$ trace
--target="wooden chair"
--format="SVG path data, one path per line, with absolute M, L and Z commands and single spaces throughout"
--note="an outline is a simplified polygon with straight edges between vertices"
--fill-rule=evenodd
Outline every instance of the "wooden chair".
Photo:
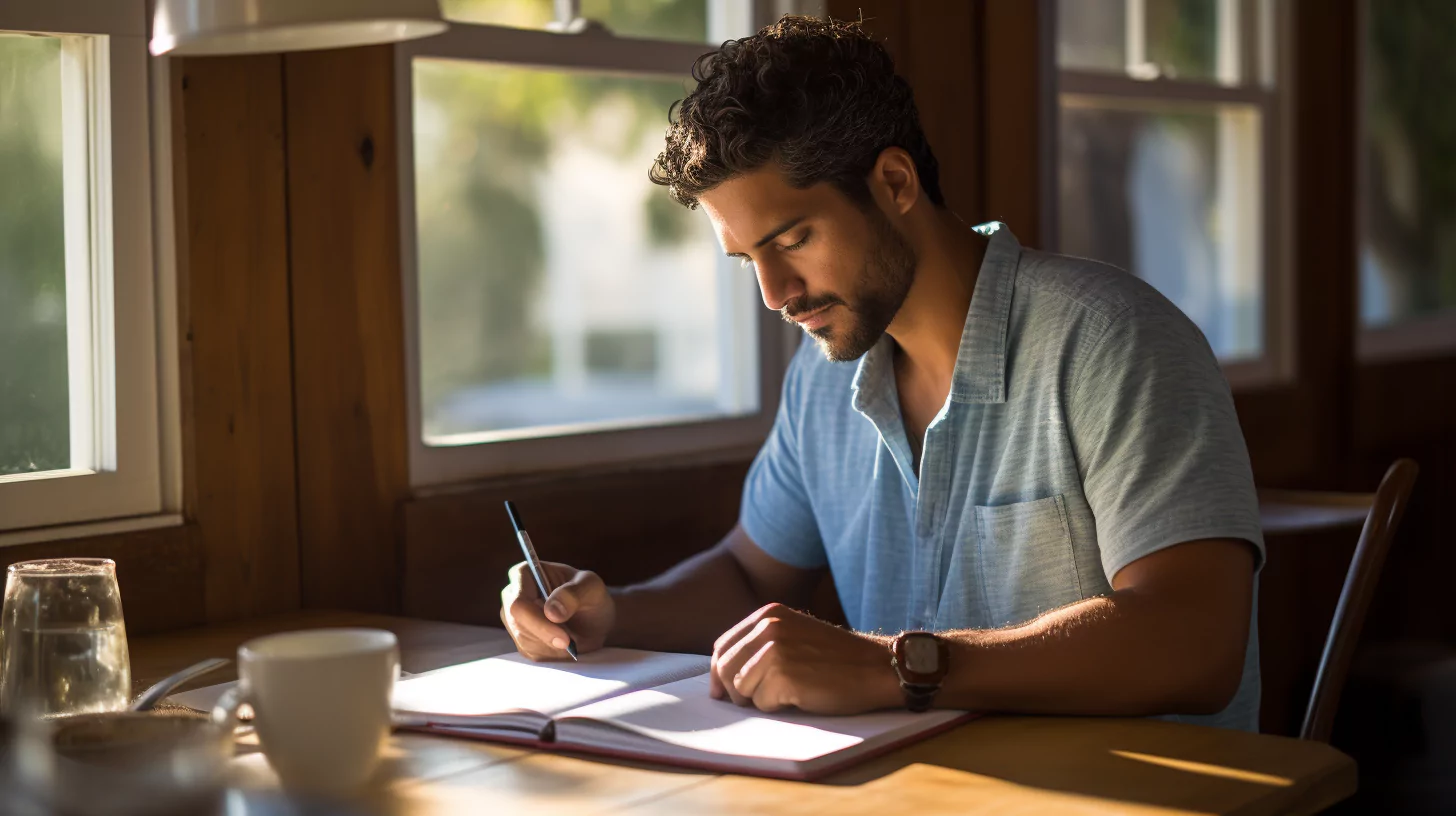
M 1259 490 L 1261 519 L 1266 533 L 1304 533 L 1364 522 L 1340 592 L 1318 664 L 1299 737 L 1328 743 L 1335 715 L 1365 617 L 1389 549 L 1407 505 L 1419 469 L 1414 462 L 1402 458 L 1391 465 L 1374 494 L 1273 490 Z

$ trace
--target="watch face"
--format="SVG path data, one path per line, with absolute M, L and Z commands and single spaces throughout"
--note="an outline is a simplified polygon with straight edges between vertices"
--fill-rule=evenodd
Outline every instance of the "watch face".
M 939 647 L 935 638 L 930 635 L 906 637 L 903 643 L 906 670 L 919 674 L 931 674 L 939 670 Z

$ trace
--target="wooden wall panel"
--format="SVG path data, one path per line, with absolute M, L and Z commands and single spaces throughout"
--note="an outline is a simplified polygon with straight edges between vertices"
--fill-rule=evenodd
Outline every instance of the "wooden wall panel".
M 0 570 L 18 561 L 67 557 L 109 558 L 115 561 L 128 635 L 136 636 L 200 625 L 207 620 L 204 598 L 204 564 L 197 525 L 172 527 L 0 548 Z
M 983 145 L 981 159 L 984 218 L 1006 222 L 1024 246 L 1041 247 L 1042 177 L 1051 170 L 1042 153 L 1041 139 L 1046 137 L 1043 112 L 1049 100 L 1043 88 L 1047 67 L 1041 56 L 1042 3 L 1031 0 L 979 0 L 982 22 L 975 50 L 981 60 L 984 102 L 981 114 Z
M 183 141 L 174 144 L 185 188 L 186 215 L 179 214 L 178 233 L 186 232 L 179 263 L 184 383 L 188 517 L 195 521 L 205 558 L 205 608 L 211 622 L 295 609 L 298 605 L 298 537 L 294 471 L 294 436 L 284 161 L 285 157 L 282 60 L 275 55 L 240 57 L 191 58 L 173 64 L 181 90 L 173 115 L 182 118 Z
M 980 67 L 975 49 L 968 46 L 978 38 L 976 5 L 965 0 L 922 0 L 913 6 L 913 14 L 902 22 L 901 42 L 896 48 L 897 70 L 907 79 L 914 91 L 922 126 L 939 162 L 942 187 L 948 207 L 971 224 L 982 222 L 983 194 L 979 185 L 982 131 L 978 114 L 982 103 Z M 933 18 L 935 25 L 924 24 Z
M 839 19 L 863 19 L 867 30 L 883 41 L 895 59 L 897 70 L 914 89 L 922 125 L 940 163 L 943 187 L 949 207 L 969 223 L 996 218 L 1009 224 L 1023 243 L 1034 247 L 1040 242 L 1040 191 L 1044 172 L 1039 137 L 1044 102 L 1039 89 L 1043 79 L 1038 47 L 1041 21 L 1038 3 L 979 0 L 918 0 L 912 4 L 895 0 L 829 0 L 828 14 Z
M 285 58 L 293 316 L 293 350 L 301 559 L 302 601 L 307 606 L 391 613 L 399 609 L 398 503 L 408 492 L 404 349 L 392 47 L 381 46 L 290 54 Z
M 1439 639 L 1456 646 L 1456 615 L 1450 614 L 1446 601 L 1450 576 L 1456 572 L 1456 518 L 1450 505 L 1456 496 L 1456 356 L 1441 357 L 1362 366 L 1356 373 L 1355 400 L 1355 470 L 1364 483 L 1374 485 L 1393 460 L 1404 455 L 1415 460 L 1421 469 L 1401 530 L 1392 548 L 1366 627 L 1367 638 Z
M 1291 13 L 1292 73 L 1286 80 L 1293 99 L 1291 114 L 1294 213 L 1292 218 L 1293 266 L 1285 271 L 1291 309 L 1280 317 L 1291 322 L 1293 368 L 1290 381 L 1260 389 L 1239 391 L 1234 395 L 1257 482 L 1266 487 L 1371 490 L 1374 483 L 1351 472 L 1352 386 L 1357 289 L 1355 201 L 1357 177 L 1357 20 L 1355 0 L 1297 0 Z
M 423 618 L 498 625 L 499 597 L 509 567 L 521 560 L 519 547 L 502 506 L 508 498 L 519 506 L 541 557 L 596 571 L 610 584 L 622 584 L 653 577 L 688 556 L 715 544 L 737 522 L 742 485 L 749 463 L 743 461 L 519 481 L 411 500 L 403 507 L 406 555 L 404 614 Z

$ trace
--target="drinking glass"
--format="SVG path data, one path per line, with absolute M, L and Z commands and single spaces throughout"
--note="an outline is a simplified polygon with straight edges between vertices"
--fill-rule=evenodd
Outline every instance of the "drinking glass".
M 130 666 L 121 601 L 113 560 L 76 558 L 20 562 L 8 567 L 3 606 L 0 610 L 0 710 L 13 711 L 22 706 L 43 717 L 126 709 L 130 692 Z

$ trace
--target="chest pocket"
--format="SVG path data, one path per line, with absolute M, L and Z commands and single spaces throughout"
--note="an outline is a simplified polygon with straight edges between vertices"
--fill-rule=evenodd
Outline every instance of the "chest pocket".
M 975 506 L 982 594 L 987 607 L 987 618 L 994 627 L 1023 623 L 1048 610 L 1080 600 L 1083 596 L 1076 565 L 1065 503 L 1061 495 L 1032 501 L 991 507 Z

